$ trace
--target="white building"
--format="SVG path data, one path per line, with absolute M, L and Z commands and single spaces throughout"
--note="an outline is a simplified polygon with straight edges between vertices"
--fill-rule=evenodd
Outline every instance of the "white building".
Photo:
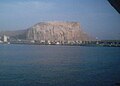
M 61 42 L 56 42 L 57 45 L 61 44 L 59 43 Z
M 8 36 L 4 35 L 3 38 L 3 42 L 8 42 Z
M 51 41 L 49 39 L 48 42 L 49 46 L 51 43 Z

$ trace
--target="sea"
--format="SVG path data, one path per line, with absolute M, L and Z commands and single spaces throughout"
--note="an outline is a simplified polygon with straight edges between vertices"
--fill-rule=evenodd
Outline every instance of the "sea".
M 120 47 L 103 47 L 73 46 L 50 45 L 28 45 L 4 44 L 0 44 L 0 86 L 120 86 Z

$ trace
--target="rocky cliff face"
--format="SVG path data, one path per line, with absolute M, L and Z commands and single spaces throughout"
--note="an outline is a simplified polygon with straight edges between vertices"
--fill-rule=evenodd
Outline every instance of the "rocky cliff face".
M 86 33 L 82 31 L 80 24 L 77 22 L 41 22 L 25 30 L 12 31 L 8 31 L 0 32 L 0 36 L 6 35 L 10 37 L 12 39 L 16 39 L 31 40 L 42 41 L 40 40 L 49 41 L 59 42 L 78 41 L 84 41 L 91 40 L 91 36 L 90 38 Z
M 64 42 L 67 41 L 78 41 L 82 40 L 83 41 L 88 40 L 90 39 L 87 34 L 83 32 L 81 28 L 79 23 L 75 22 L 42 22 L 40 23 L 39 23 L 28 29 L 26 36 L 27 36 L 27 39 L 32 40 L 36 40 L 38 41 L 43 40 L 58 41 Z

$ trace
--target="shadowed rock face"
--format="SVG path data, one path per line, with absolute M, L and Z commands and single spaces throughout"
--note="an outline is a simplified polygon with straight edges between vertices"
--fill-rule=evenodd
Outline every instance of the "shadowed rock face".
M 58 41 L 64 42 L 67 41 L 76 41 L 85 40 L 89 40 L 89 39 L 88 35 L 83 32 L 81 28 L 79 23 L 75 22 L 42 22 L 40 23 L 39 23 L 28 29 L 27 34 L 27 39 L 32 40 L 36 40 L 38 41 L 43 40 Z

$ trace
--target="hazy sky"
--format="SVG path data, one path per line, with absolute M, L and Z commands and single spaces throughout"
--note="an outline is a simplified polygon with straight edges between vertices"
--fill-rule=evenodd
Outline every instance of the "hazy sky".
M 113 8 L 111 6 L 107 1 L 108 0 L 0 0 L 0 31 L 11 30 L 18 30 L 25 29 L 39 22 L 44 21 L 75 21 L 80 22 L 82 29 L 86 32 L 95 37 L 97 37 L 100 39 L 120 39 L 120 14 L 118 14 L 116 10 Z

